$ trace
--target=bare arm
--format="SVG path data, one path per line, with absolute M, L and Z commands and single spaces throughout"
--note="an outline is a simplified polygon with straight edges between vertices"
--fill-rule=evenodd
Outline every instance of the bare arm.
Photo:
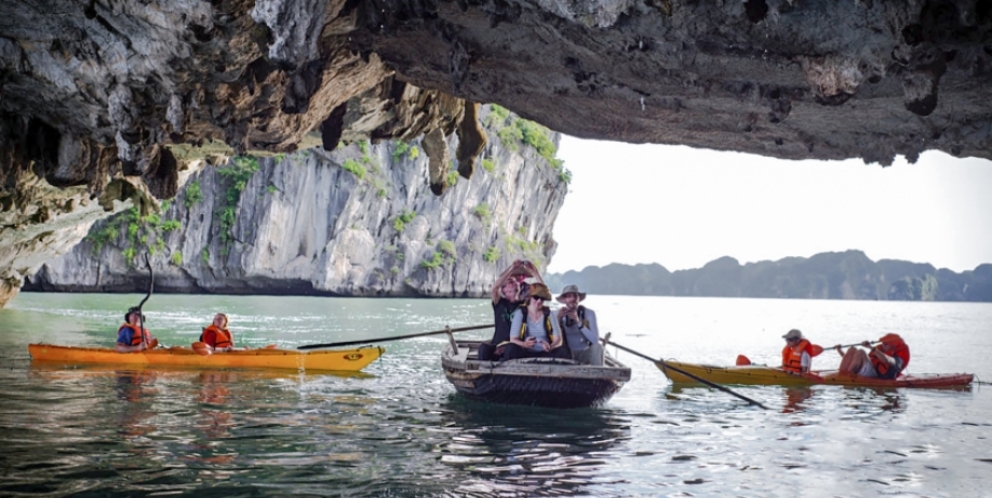
M 502 287 L 506 281 L 506 279 L 510 277 L 517 268 L 521 266 L 522 261 L 518 260 L 513 263 L 498 276 L 492 288 L 491 294 L 493 303 L 497 303 L 500 298 L 500 292 Z

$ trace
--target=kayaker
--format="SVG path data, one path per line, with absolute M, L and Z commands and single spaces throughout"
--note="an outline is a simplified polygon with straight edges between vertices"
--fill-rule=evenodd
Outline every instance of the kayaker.
M 528 277 L 540 280 L 540 274 L 531 262 L 523 260 L 517 260 L 497 278 L 491 291 L 495 325 L 494 336 L 489 343 L 482 342 L 479 347 L 478 358 L 485 361 L 491 361 L 498 360 L 505 350 L 505 343 L 509 343 L 511 323 L 514 311 L 519 308 L 523 298 L 522 281 Z
M 545 303 L 552 298 L 550 291 L 544 283 L 534 283 L 529 286 L 524 302 L 513 314 L 510 332 L 510 344 L 506 345 L 501 360 L 535 357 L 550 357 L 571 359 L 571 355 L 567 348 L 563 347 L 564 342 L 559 323 Z
M 555 301 L 566 305 L 558 310 L 557 317 L 564 334 L 566 343 L 571 353 L 572 359 L 580 363 L 598 366 L 603 366 L 603 347 L 599 342 L 597 321 L 595 311 L 578 304 L 586 298 L 586 293 L 580 292 L 577 285 L 571 284 L 565 286 Z
M 850 347 L 845 354 L 840 345 L 835 346 L 835 350 L 843 357 L 838 370 L 857 374 L 865 377 L 885 379 L 895 379 L 903 372 L 910 362 L 910 351 L 908 346 L 898 334 L 888 333 L 880 338 L 874 348 L 869 341 L 865 341 L 860 345 L 870 350 L 868 354 L 854 346 Z
M 228 318 L 226 314 L 222 313 L 217 313 L 214 318 L 211 325 L 203 329 L 199 341 L 210 347 L 212 352 L 221 352 L 232 351 L 237 349 L 244 350 L 249 348 L 235 348 L 233 335 L 228 329 Z
M 807 373 L 810 371 L 812 358 L 822 353 L 823 348 L 809 342 L 798 329 L 792 329 L 782 336 L 786 341 L 786 345 L 782 351 L 782 364 L 781 368 L 785 371 L 798 374 Z
M 125 323 L 119 328 L 115 351 L 122 353 L 140 352 L 155 346 L 152 343 L 157 343 L 148 330 L 141 326 L 144 318 L 137 308 L 131 308 L 125 315 Z

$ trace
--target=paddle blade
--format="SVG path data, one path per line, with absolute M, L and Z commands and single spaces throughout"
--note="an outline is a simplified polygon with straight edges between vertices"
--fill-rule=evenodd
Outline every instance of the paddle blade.
M 825 349 L 821 346 L 817 345 L 813 344 L 815 345 L 811 345 L 811 356 L 814 357 L 820 355 L 824 350 Z
M 738 355 L 736 359 L 736 365 L 739 366 L 747 366 L 752 364 L 752 363 L 749 358 L 744 355 Z
M 153 338 L 148 344 L 147 349 L 152 349 L 157 348 L 159 344 L 157 338 Z
M 279 345 L 275 344 L 269 344 L 263 347 L 265 348 L 262 349 L 277 349 Z
M 195 342 L 191 344 L 194 352 L 200 355 L 205 356 L 209 355 L 213 352 L 211 347 L 205 343 L 201 342 Z

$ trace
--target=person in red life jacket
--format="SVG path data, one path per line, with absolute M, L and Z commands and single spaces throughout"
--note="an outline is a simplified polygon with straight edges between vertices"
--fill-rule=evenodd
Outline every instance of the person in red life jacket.
M 860 345 L 870 349 L 869 354 L 852 346 L 844 353 L 840 345 L 835 346 L 836 351 L 843 357 L 838 370 L 854 373 L 865 377 L 885 379 L 895 379 L 903 372 L 910 362 L 910 351 L 908 346 L 899 335 L 890 332 L 879 339 L 876 346 L 872 347 L 872 343 L 865 341 Z
M 247 347 L 243 348 L 234 348 L 234 342 L 233 335 L 228 329 L 228 318 L 226 314 L 221 313 L 217 313 L 214 318 L 212 324 L 204 328 L 199 340 L 210 347 L 210 352 L 222 352 L 248 349 Z
M 510 334 L 511 343 L 506 345 L 500 361 L 520 358 L 541 357 L 549 357 L 571 359 L 571 354 L 567 347 L 563 347 L 564 343 L 563 336 L 559 322 L 545 302 L 552 300 L 551 292 L 545 284 L 536 282 L 529 285 L 523 304 L 513 313 Z
M 786 341 L 786 345 L 782 351 L 782 369 L 788 372 L 799 374 L 810 372 L 812 358 L 822 353 L 823 348 L 813 344 L 803 337 L 802 333 L 797 329 L 792 329 L 786 334 L 782 336 Z
M 137 308 L 131 308 L 125 315 L 125 319 L 126 323 L 119 328 L 115 351 L 122 353 L 139 352 L 153 347 L 153 341 L 157 343 L 148 330 L 142 327 L 144 317 Z

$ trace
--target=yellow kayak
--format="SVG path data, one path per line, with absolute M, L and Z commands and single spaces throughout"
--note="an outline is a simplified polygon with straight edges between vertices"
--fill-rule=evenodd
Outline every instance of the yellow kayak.
M 677 369 L 717 384 L 802 386 L 821 385 L 839 385 L 853 387 L 899 388 L 956 388 L 968 386 L 974 380 L 974 375 L 966 373 L 938 374 L 919 374 L 901 375 L 895 379 L 869 378 L 846 372 L 824 371 L 801 374 L 790 373 L 777 368 L 758 365 L 734 366 L 715 366 L 695 364 L 666 360 L 664 364 L 658 363 L 657 367 L 675 384 L 693 384 L 699 381 L 674 370 Z
M 156 366 L 160 365 L 211 368 L 239 368 L 280 369 L 314 371 L 358 371 L 379 358 L 384 351 L 382 347 L 365 347 L 356 349 L 303 352 L 295 350 L 269 349 L 259 349 L 218 353 L 204 356 L 196 353 L 193 349 L 184 347 L 159 348 L 136 353 L 120 353 L 108 348 L 91 348 L 38 344 L 29 344 L 28 349 L 33 361 L 87 364 L 108 364 L 142 366 Z
M 725 367 L 686 363 L 670 360 L 666 360 L 663 365 L 669 365 L 675 369 L 667 368 L 660 363 L 656 365 L 672 382 L 677 384 L 690 383 L 698 383 L 698 381 L 675 370 L 681 370 L 711 382 L 719 384 L 774 385 L 791 386 L 806 386 L 823 383 L 821 378 L 817 375 L 809 374 L 802 375 L 789 373 L 779 369 L 756 365 Z

